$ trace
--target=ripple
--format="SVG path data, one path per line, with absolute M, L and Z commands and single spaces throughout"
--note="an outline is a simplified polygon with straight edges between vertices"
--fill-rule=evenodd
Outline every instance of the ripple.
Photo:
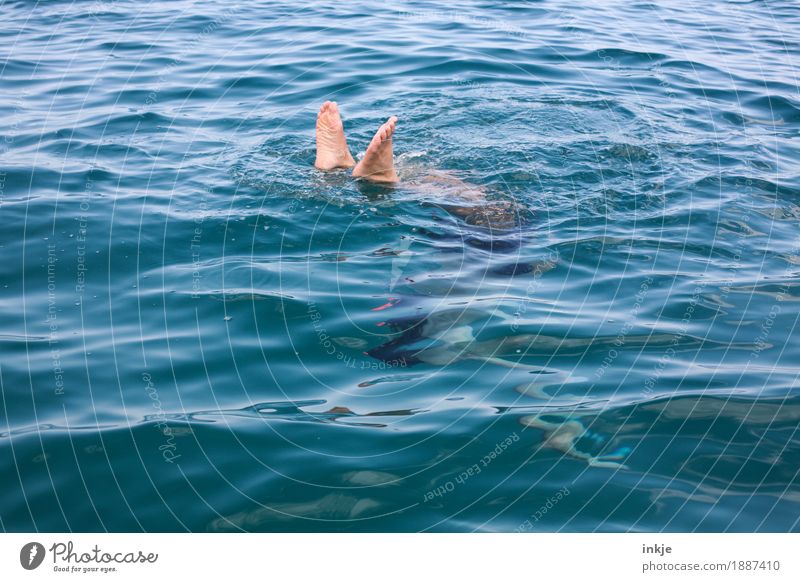
M 453 12 L 413 0 L 389 16 L 365 2 L 334 5 L 276 1 L 226 6 L 179 0 L 142 7 L 124 2 L 4 2 L 0 156 L 0 207 L 4 213 L 0 268 L 3 415 L 0 471 L 12 476 L 0 501 L 3 528 L 13 531 L 513 531 L 567 483 L 570 493 L 536 524 L 546 531 L 792 531 L 798 529 L 797 324 L 800 105 L 794 54 L 800 20 L 794 2 L 580 4 L 470 3 Z M 315 112 L 325 99 L 339 102 L 351 153 L 362 156 L 376 129 L 391 114 L 400 118 L 393 146 L 404 185 L 386 188 L 353 181 L 347 171 L 315 171 Z M 451 482 L 488 455 L 491 465 L 431 503 L 424 493 Z M 459 179 L 486 198 L 466 203 L 451 196 Z M 410 356 L 401 366 L 386 361 L 395 351 Z M 511 206 L 514 220 L 493 220 Z

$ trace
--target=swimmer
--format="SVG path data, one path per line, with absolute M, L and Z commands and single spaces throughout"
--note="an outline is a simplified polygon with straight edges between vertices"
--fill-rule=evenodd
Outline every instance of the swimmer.
M 352 177 L 380 185 L 390 186 L 398 184 L 400 179 L 394 165 L 393 148 L 393 137 L 398 121 L 397 117 L 392 116 L 377 130 L 361 160 L 356 162 L 349 149 L 337 102 L 325 101 L 319 109 L 316 125 L 316 156 L 314 167 L 323 171 L 352 168 Z M 484 188 L 469 184 L 449 172 L 429 169 L 404 179 L 402 184 L 405 189 L 416 191 L 425 197 L 425 202 L 437 205 L 449 213 L 462 219 L 468 224 L 484 228 L 505 230 L 517 226 L 522 219 L 519 206 L 508 200 L 488 200 Z

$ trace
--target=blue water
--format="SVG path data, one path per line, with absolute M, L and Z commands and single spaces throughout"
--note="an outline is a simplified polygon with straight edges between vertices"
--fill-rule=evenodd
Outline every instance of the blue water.
M 0 292 L 0 476 L 0 529 L 19 531 L 798 531 L 800 510 L 800 345 L 796 330 L 800 308 L 800 8 L 794 0 L 739 2 L 462 2 L 455 8 L 432 2 L 263 2 L 230 3 L 100 1 L 3 1 L 0 52 Z M 446 207 L 438 189 L 381 188 L 353 182 L 344 171 L 324 174 L 313 169 L 315 111 L 325 99 L 339 102 L 353 154 L 362 152 L 380 122 L 398 115 L 395 154 L 404 177 L 436 168 L 484 189 L 487 199 L 515 202 L 521 218 L 506 228 L 487 228 Z M 400 359 L 372 358 L 376 348 Z

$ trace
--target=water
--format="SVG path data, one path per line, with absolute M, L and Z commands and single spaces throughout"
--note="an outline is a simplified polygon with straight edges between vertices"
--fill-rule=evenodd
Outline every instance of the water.
M 800 313 L 800 100 L 797 81 L 800 11 L 794 1 L 637 3 L 465 2 L 457 10 L 415 0 L 392 6 L 360 1 L 327 7 L 306 3 L 97 2 L 2 2 L 2 168 L 1 301 L 0 528 L 12 531 L 787 531 L 800 529 L 800 460 L 797 320 Z M 326 98 L 339 102 L 353 153 L 362 152 L 375 129 L 392 113 L 400 118 L 394 149 L 406 177 L 437 167 L 485 189 L 490 199 L 514 200 L 523 214 L 516 227 L 490 232 L 432 203 L 437 193 L 356 185 L 344 172 L 322 175 L 312 168 L 315 111 Z

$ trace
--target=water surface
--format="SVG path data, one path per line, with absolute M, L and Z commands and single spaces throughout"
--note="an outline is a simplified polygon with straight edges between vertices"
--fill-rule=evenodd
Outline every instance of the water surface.
M 414 0 L 392 5 L 359 1 L 327 7 L 311 2 L 200 3 L 101 1 L 3 2 L 0 116 L 1 286 L 0 528 L 21 531 L 797 531 L 800 512 L 800 462 L 797 319 L 800 312 L 800 101 L 797 80 L 800 8 L 790 0 L 748 2 L 592 3 L 467 1 L 455 8 Z M 404 176 L 437 167 L 485 189 L 490 199 L 514 200 L 524 216 L 514 228 L 489 232 L 431 202 L 437 193 L 364 187 L 342 172 L 325 175 L 313 170 L 315 110 L 327 98 L 339 102 L 353 153 L 363 151 L 377 126 L 393 113 L 399 117 L 395 149 Z M 399 337 L 421 357 L 380 359 L 367 354 Z

